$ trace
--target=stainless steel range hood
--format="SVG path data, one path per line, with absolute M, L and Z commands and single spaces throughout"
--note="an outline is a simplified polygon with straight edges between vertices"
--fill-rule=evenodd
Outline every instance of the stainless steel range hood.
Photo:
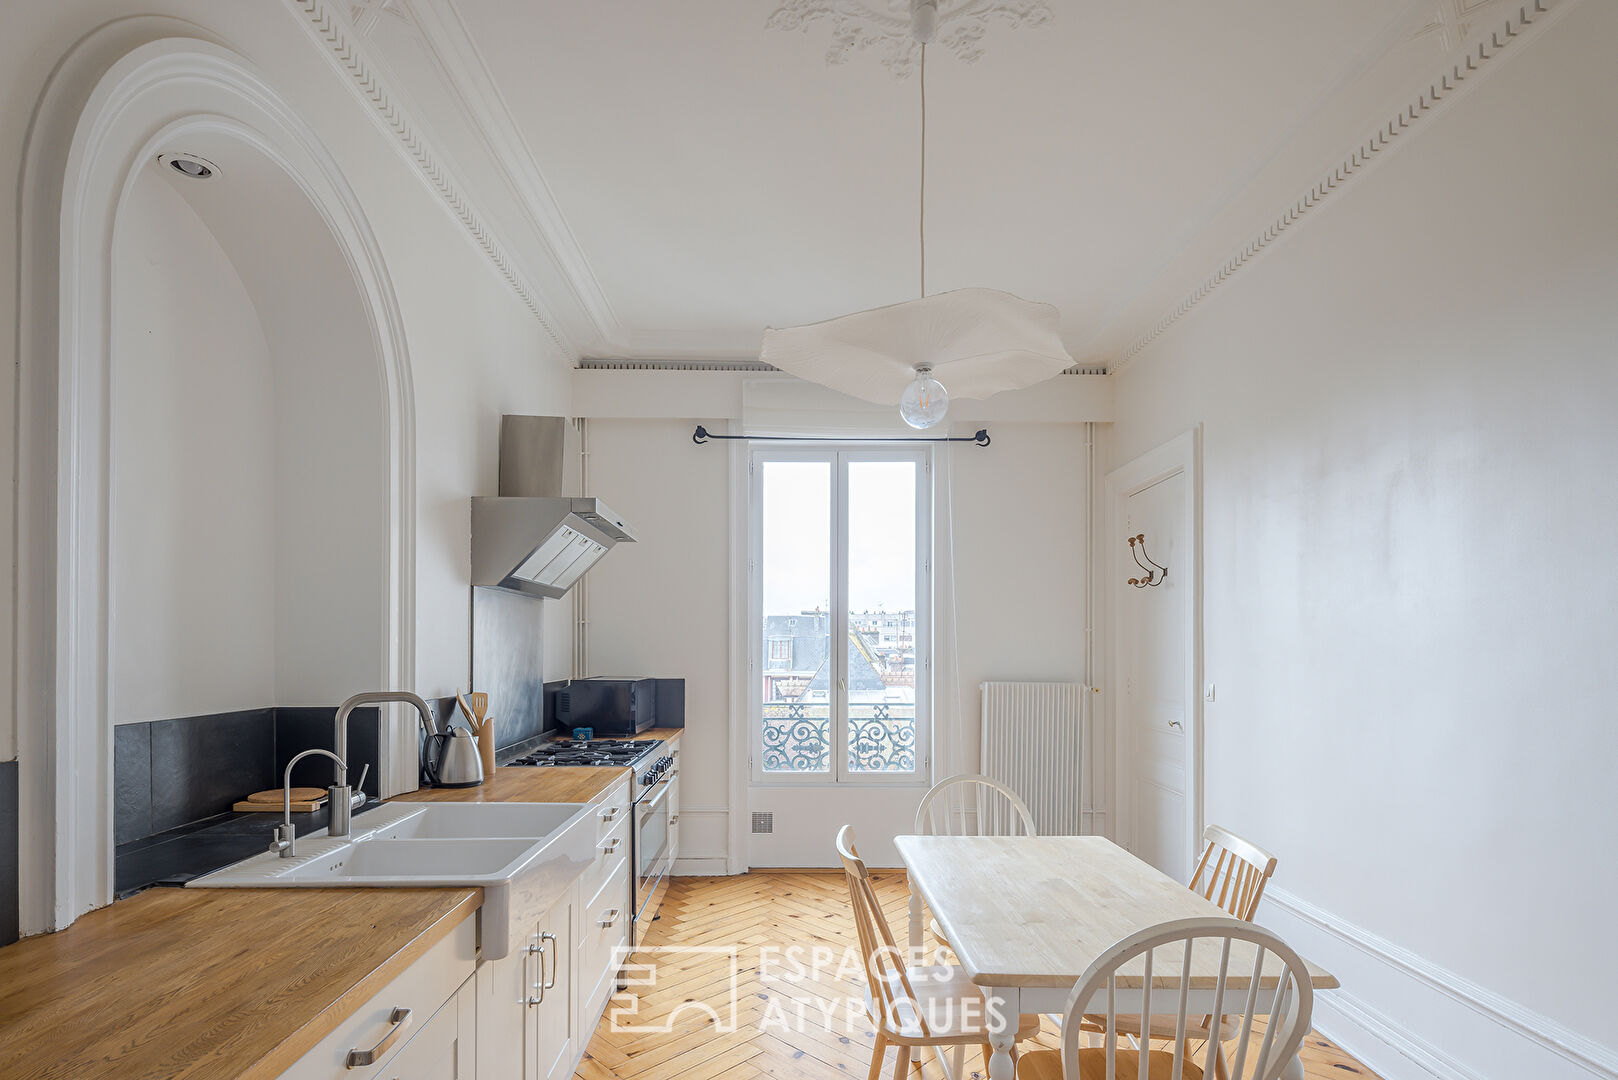
M 561 597 L 615 544 L 637 539 L 618 515 L 598 499 L 565 497 L 561 494 L 565 419 L 561 417 L 503 416 L 501 431 L 499 496 L 472 498 L 472 584 L 503 588 L 538 597 Z

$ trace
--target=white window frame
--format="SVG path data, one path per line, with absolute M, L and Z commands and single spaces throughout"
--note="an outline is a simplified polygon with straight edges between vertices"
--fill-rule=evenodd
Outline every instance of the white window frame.
M 928 786 L 931 782 L 933 750 L 932 577 L 932 447 L 840 444 L 752 444 L 748 460 L 748 667 L 749 773 L 752 786 L 769 787 Z M 762 592 L 763 554 L 763 466 L 764 462 L 826 462 L 832 469 L 831 543 L 832 627 L 830 712 L 832 721 L 831 769 L 824 773 L 765 772 L 763 768 L 763 703 L 760 691 L 765 663 Z M 851 772 L 847 767 L 847 657 L 846 638 L 849 622 L 846 563 L 849 538 L 848 467 L 851 462 L 910 461 L 916 464 L 915 534 L 916 554 L 916 673 L 915 678 L 916 770 L 908 773 Z

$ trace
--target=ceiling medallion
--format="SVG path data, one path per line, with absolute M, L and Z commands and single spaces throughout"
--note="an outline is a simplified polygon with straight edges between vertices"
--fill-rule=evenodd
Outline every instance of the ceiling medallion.
M 808 31 L 813 23 L 829 21 L 833 42 L 825 57 L 828 64 L 844 64 L 854 52 L 876 48 L 883 63 L 897 79 L 908 77 L 915 68 L 922 48 L 913 33 L 913 0 L 784 0 L 765 22 L 769 29 Z M 1047 26 L 1055 20 L 1047 0 L 938 0 L 936 7 L 936 35 L 933 40 L 967 64 L 975 63 L 983 54 L 982 39 L 991 22 L 1015 28 Z

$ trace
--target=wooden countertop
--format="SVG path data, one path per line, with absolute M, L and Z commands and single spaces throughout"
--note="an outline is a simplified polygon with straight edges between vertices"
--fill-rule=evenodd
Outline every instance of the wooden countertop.
M 574 802 L 585 803 L 595 801 L 615 782 L 630 772 L 628 768 L 607 766 L 551 767 L 504 766 L 497 769 L 493 777 L 479 786 L 467 788 L 428 788 L 397 796 L 396 801 L 447 802 Z M 680 738 L 684 730 L 655 728 L 632 736 L 610 736 L 641 741 L 660 739 L 671 743 Z
M 261 1080 L 274 1079 L 428 949 L 475 912 L 482 902 L 482 889 L 154 889 L 82 916 L 63 932 L 30 938 L 0 950 L 0 1075 L 11 1080 L 157 1080 L 161 1078 Z
M 555 767 L 506 766 L 496 769 L 494 776 L 477 786 L 466 788 L 426 788 L 396 796 L 393 801 L 424 802 L 469 802 L 589 803 L 600 797 L 616 782 L 631 773 L 628 768 L 605 766 Z

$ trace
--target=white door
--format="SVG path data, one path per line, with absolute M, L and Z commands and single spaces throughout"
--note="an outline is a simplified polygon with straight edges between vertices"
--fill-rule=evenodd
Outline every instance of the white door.
M 1120 790 L 1127 844 L 1136 855 L 1178 880 L 1188 878 L 1200 829 L 1196 625 L 1194 507 L 1192 470 L 1154 452 L 1113 475 L 1115 535 L 1106 538 L 1115 550 L 1112 562 L 1116 665 L 1119 687 L 1117 711 L 1121 780 Z

